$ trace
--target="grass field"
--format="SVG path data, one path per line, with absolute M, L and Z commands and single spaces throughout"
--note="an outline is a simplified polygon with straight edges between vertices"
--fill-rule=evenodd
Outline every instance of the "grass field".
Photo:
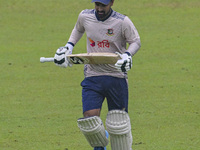
M 80 11 L 87 8 L 91 9 L 95 6 L 88 0 L 71 1 L 67 0 L 0 0 L 0 67 L 1 71 L 0 78 L 0 150 L 88 150 L 92 149 L 78 129 L 76 122 L 78 118 L 82 117 L 81 98 L 81 90 L 80 83 L 83 79 L 83 66 L 81 65 L 65 69 L 60 68 L 51 63 L 42 64 L 38 61 L 41 56 L 53 56 L 57 48 L 64 45 L 67 41 L 76 21 Z M 129 16 L 137 28 L 141 37 L 142 46 L 139 52 L 133 58 L 134 65 L 133 69 L 129 71 L 129 90 L 130 94 L 129 111 L 132 125 L 133 141 L 133 150 L 200 150 L 200 43 L 200 0 L 142 0 L 138 1 L 134 0 L 116 0 L 113 9 Z M 86 36 L 84 35 L 74 49 L 74 53 L 86 52 Z M 102 119 L 105 121 L 107 110 L 105 102 L 102 112 Z M 111 150 L 110 144 L 107 149 Z

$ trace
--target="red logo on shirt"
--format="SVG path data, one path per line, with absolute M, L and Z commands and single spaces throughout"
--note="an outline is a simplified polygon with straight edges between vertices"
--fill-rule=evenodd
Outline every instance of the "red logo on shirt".
M 105 40 L 101 41 L 97 41 L 98 48 L 107 48 L 105 47 L 109 48 L 110 46 L 110 42 L 109 44 L 108 40 Z M 89 44 L 93 47 L 95 47 L 96 43 L 95 45 L 95 41 L 94 41 L 90 38 L 88 38 L 91 44 Z
M 98 48 L 102 48 L 106 47 L 109 48 L 110 46 L 110 42 L 109 44 L 108 40 L 102 40 L 104 41 L 99 42 L 101 41 L 96 41 L 98 42 L 97 46 L 98 44 Z

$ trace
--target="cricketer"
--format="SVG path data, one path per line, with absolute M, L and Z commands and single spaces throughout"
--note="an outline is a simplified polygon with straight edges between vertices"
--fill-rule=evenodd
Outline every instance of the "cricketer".
M 119 13 L 110 8 L 114 5 L 114 0 L 92 0 L 94 3 L 94 9 L 86 9 L 80 12 L 78 19 L 66 45 L 58 49 L 54 57 L 54 61 L 57 66 L 64 67 L 73 66 L 66 57 L 67 55 L 72 54 L 73 49 L 76 44 L 81 38 L 84 33 L 86 33 L 87 39 L 87 53 L 116 53 L 121 56 L 121 59 L 116 62 L 116 64 L 85 64 L 84 69 L 84 79 L 81 83 L 82 89 L 82 100 L 83 118 L 77 119 L 78 126 L 89 143 L 94 150 L 106 150 L 106 147 L 110 141 L 112 150 L 132 150 L 132 141 L 131 124 L 128 112 L 128 79 L 127 72 L 132 68 L 132 58 L 141 47 L 140 37 L 136 28 L 128 16 Z M 105 123 L 106 127 L 100 117 L 102 104 L 106 98 L 108 106 L 108 114 Z

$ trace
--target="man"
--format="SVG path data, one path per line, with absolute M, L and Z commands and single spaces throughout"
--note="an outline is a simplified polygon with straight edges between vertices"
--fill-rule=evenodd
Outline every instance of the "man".
M 128 17 L 117 12 L 111 9 L 114 3 L 114 0 L 92 0 L 95 4 L 95 9 L 88 9 L 84 10 L 80 13 L 76 24 L 67 43 L 64 47 L 60 47 L 56 52 L 54 59 L 54 61 L 58 66 L 63 67 L 72 66 L 65 56 L 72 53 L 73 48 L 85 32 L 87 36 L 87 53 L 103 52 L 116 53 L 121 56 L 121 59 L 117 61 L 115 65 L 107 64 L 97 64 L 99 65 L 89 64 L 85 65 L 84 70 L 85 79 L 81 82 L 82 90 L 82 94 L 83 118 L 78 119 L 78 125 L 91 146 L 96 150 L 105 150 L 108 143 L 108 135 L 100 118 L 100 115 L 102 104 L 105 98 L 107 99 L 108 109 L 108 113 L 106 121 L 106 127 L 110 137 L 112 150 L 131 150 L 132 138 L 130 120 L 128 114 L 128 93 L 127 72 L 132 68 L 132 56 L 136 54 L 140 47 L 140 37 L 133 23 Z M 126 50 L 126 44 L 130 44 Z

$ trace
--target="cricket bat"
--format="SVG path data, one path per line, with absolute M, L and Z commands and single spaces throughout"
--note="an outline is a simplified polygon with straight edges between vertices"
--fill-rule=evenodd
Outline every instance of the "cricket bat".
M 114 64 L 120 59 L 122 58 L 118 55 L 114 53 L 82 53 L 80 54 L 72 54 L 67 56 L 65 56 L 69 59 L 70 63 L 75 64 Z M 54 60 L 54 58 L 52 57 L 49 58 L 41 57 L 40 60 L 41 63 L 48 62 L 53 62 Z

